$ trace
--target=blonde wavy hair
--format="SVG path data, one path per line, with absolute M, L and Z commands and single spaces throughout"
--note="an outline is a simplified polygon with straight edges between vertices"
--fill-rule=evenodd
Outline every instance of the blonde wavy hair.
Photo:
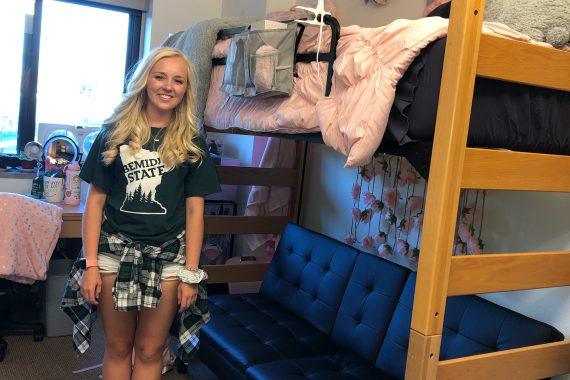
M 102 154 L 104 163 L 109 166 L 115 159 L 119 152 L 119 145 L 127 143 L 134 154 L 138 153 L 141 149 L 151 138 L 151 130 L 144 110 L 147 102 L 147 83 L 152 67 L 161 59 L 169 57 L 180 57 L 186 62 L 188 83 L 185 95 L 179 105 L 174 108 L 171 120 L 167 126 L 163 140 L 158 149 L 159 154 L 166 170 L 170 170 L 182 163 L 188 161 L 192 163 L 200 162 L 205 153 L 192 140 L 201 134 L 197 127 L 197 119 L 193 112 L 196 96 L 193 66 L 183 52 L 177 49 L 168 47 L 162 47 L 151 50 L 138 65 L 128 80 L 126 91 L 122 100 L 116 108 L 111 116 L 104 121 L 108 134 L 105 150 Z

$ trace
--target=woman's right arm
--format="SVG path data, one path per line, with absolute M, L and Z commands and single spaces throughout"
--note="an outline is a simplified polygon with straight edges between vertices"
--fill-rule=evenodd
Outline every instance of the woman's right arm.
M 83 253 L 85 258 L 90 262 L 97 261 L 98 253 L 98 246 L 103 216 L 103 209 L 106 199 L 106 195 L 104 191 L 96 185 L 90 184 L 82 224 Z M 90 266 L 84 271 L 81 282 L 81 291 L 85 299 L 92 304 L 98 304 L 98 300 L 101 289 L 101 278 L 98 266 Z

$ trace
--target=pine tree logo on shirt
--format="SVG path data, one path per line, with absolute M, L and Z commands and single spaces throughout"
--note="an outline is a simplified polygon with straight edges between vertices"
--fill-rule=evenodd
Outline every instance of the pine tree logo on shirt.
M 126 190 L 125 198 L 120 210 L 124 212 L 140 214 L 166 214 L 166 210 L 161 203 L 156 200 L 156 190 L 162 179 L 162 174 L 166 171 L 157 152 L 142 149 L 135 155 L 133 155 L 128 145 L 120 145 L 120 154 L 123 164 L 123 172 L 128 182 Z

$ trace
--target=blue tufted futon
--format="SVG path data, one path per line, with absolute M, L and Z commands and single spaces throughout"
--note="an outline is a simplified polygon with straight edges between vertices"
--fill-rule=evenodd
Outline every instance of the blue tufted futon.
M 212 320 L 201 330 L 199 356 L 222 380 L 247 379 L 287 380 L 304 379 L 338 380 L 343 379 L 365 380 L 404 379 L 416 274 L 406 268 L 356 249 L 336 240 L 294 224 L 289 224 L 284 231 L 275 255 L 264 279 L 259 293 L 210 296 Z M 562 340 L 564 336 L 553 327 L 492 303 L 477 296 L 448 297 L 440 356 L 441 360 Z

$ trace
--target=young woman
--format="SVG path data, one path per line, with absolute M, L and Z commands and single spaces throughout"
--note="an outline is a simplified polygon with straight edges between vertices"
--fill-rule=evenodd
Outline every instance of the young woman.
M 80 177 L 90 184 L 83 220 L 83 253 L 86 260 L 81 282 L 81 293 L 87 302 L 98 307 L 102 320 L 106 344 L 103 365 L 103 379 L 160 379 L 163 348 L 176 312 L 187 312 L 199 296 L 199 284 L 208 276 L 198 267 L 204 231 L 204 195 L 220 191 L 217 175 L 204 141 L 196 127 L 196 119 L 193 113 L 195 90 L 192 65 L 181 51 L 171 48 L 159 48 L 150 52 L 137 67 L 129 81 L 125 96 L 101 130 L 81 170 Z M 134 347 L 134 366 L 131 361 Z

